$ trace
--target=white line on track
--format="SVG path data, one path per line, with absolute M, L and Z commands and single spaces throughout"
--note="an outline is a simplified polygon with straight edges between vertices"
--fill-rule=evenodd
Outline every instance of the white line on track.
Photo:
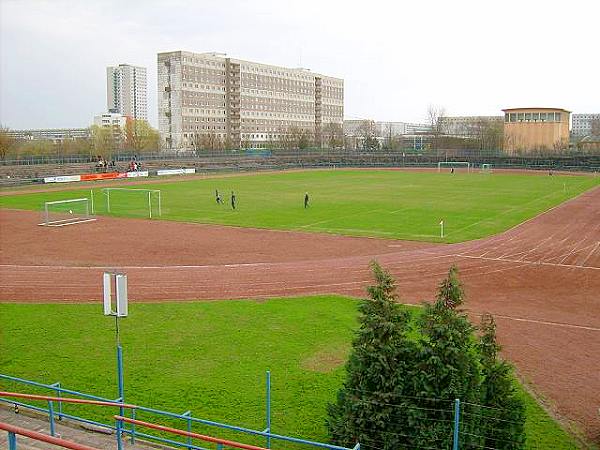
M 540 320 L 515 317 L 497 314 L 491 314 L 496 318 L 501 318 L 515 321 L 533 323 L 544 325 L 548 325 L 553 326 L 569 328 L 582 329 L 592 331 L 600 331 L 600 328 L 596 327 L 579 325 L 570 324 L 558 322 Z
M 591 266 L 587 266 L 567 264 L 551 263 L 539 261 L 527 261 L 517 260 L 502 258 L 494 258 L 477 256 L 461 255 L 456 255 L 456 257 L 472 259 L 479 259 L 493 261 L 497 261 L 515 263 L 522 264 L 537 265 L 559 267 L 581 269 L 600 270 L 600 267 Z

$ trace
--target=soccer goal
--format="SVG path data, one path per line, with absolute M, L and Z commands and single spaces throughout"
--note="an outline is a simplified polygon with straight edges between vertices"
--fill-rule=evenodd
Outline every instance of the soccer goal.
M 480 172 L 483 173 L 491 173 L 492 171 L 492 164 L 483 164 L 482 163 Z
M 469 172 L 471 171 L 471 165 L 469 162 L 453 161 L 441 161 L 443 162 L 438 162 L 438 172 L 441 172 L 442 168 L 456 169 L 461 168 L 466 168 L 468 173 Z
M 45 202 L 44 207 L 42 221 L 39 225 L 56 227 L 76 224 L 90 222 L 96 220 L 93 216 L 90 206 L 90 199 L 86 198 L 73 199 Z
M 108 214 L 116 214 L 128 216 L 141 216 L 150 218 L 162 216 L 162 202 L 160 190 L 139 189 L 117 188 L 103 188 L 102 193 L 105 200 L 104 205 L 105 212 Z M 96 210 L 99 209 L 97 204 Z

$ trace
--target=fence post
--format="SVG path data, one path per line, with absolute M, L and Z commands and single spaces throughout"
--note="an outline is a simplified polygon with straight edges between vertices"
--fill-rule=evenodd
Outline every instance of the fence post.
M 50 425 L 50 432 L 51 436 L 55 436 L 55 432 L 54 415 L 53 401 L 48 401 L 48 409 Z
M 181 415 L 187 417 L 187 430 L 190 434 L 192 430 L 191 411 L 188 410 Z M 189 435 L 187 438 L 187 448 L 190 449 L 192 448 L 192 439 Z
M 271 436 L 270 438 L 271 430 L 271 374 L 269 369 L 266 373 L 266 430 L 268 434 L 267 439 L 267 448 L 270 449 L 271 447 Z
M 454 422 L 453 445 L 453 450 L 458 450 L 459 448 L 459 437 L 460 415 L 460 399 L 455 399 L 454 418 Z
M 130 441 L 133 446 L 135 443 L 135 423 L 131 423 L 131 436 Z M 137 409 L 133 408 L 131 410 L 131 417 L 134 421 L 136 418 L 136 410 Z
M 117 446 L 117 450 L 123 450 L 122 435 L 122 425 L 123 425 L 121 420 L 117 420 L 116 423 L 116 432 Z
M 8 449 L 11 450 L 17 450 L 16 434 L 12 432 L 8 432 Z
M 56 396 L 60 398 L 61 396 L 61 386 L 60 382 L 57 382 L 52 385 L 54 388 L 55 386 Z M 62 401 L 58 400 L 58 419 L 62 421 L 63 416 L 62 415 Z

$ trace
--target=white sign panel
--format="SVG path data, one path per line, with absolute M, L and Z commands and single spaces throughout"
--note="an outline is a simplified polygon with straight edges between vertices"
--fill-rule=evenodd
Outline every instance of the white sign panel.
M 167 169 L 157 170 L 157 174 L 158 176 L 169 175 L 176 175 L 193 174 L 196 172 L 195 168 L 188 169 L 184 168 L 180 169 Z
M 79 182 L 81 179 L 80 175 L 77 175 L 73 176 L 65 176 L 45 177 L 44 179 L 44 183 L 56 183 L 75 182 Z
M 127 172 L 126 177 L 127 175 L 127 178 L 146 177 L 150 176 L 148 171 L 136 171 L 134 172 Z

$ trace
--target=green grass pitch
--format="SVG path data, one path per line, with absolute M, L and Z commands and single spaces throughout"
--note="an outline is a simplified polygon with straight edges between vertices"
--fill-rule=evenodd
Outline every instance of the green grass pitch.
M 493 173 L 426 173 L 383 170 L 320 170 L 233 176 L 165 183 L 126 185 L 131 188 L 160 189 L 162 198 L 162 219 L 168 220 L 290 230 L 294 230 L 450 243 L 480 238 L 503 231 L 593 187 L 600 185 L 600 178 L 588 176 L 536 176 Z M 0 196 L 0 207 L 42 210 L 45 201 L 92 196 L 89 188 L 63 191 Z M 125 217 L 147 217 L 147 193 L 112 191 L 111 196 L 111 214 Z M 106 198 L 100 187 L 93 187 L 95 209 L 98 214 L 106 214 Z M 230 206 L 230 191 L 236 192 L 237 208 L 234 212 Z M 302 205 L 305 191 L 310 195 L 310 207 L 305 210 Z M 224 205 L 216 205 L 215 189 L 219 189 Z M 445 239 L 440 239 L 440 220 L 444 222 Z M 156 215 L 157 201 L 154 196 L 151 200 Z
M 344 377 L 343 366 L 357 322 L 357 300 L 336 296 L 311 297 L 262 300 L 152 304 L 134 303 L 130 305 L 130 316 L 121 320 L 121 336 L 124 350 L 126 402 L 182 413 L 189 408 L 195 416 L 260 429 L 265 428 L 265 370 L 272 371 L 272 432 L 325 441 L 327 437 L 324 423 L 327 403 L 333 401 Z M 117 397 L 114 319 L 102 316 L 100 304 L 0 304 L 0 372 L 50 384 L 59 381 L 65 387 L 111 398 Z M 530 449 L 574 449 L 578 446 L 543 410 L 525 391 L 519 388 L 526 401 L 528 418 L 526 426 Z M 194 431 L 263 445 L 265 441 L 195 426 Z M 0 380 L 0 390 L 16 390 L 48 394 L 43 391 Z M 95 408 L 85 412 L 106 420 L 117 411 L 101 413 Z M 82 413 L 82 406 L 66 404 L 65 413 Z M 161 423 L 185 429 L 185 423 L 161 419 Z M 294 449 L 290 444 L 275 444 L 274 449 Z M 138 418 L 156 420 L 156 416 L 138 414 Z M 419 308 L 409 307 L 413 315 L 418 314 Z

